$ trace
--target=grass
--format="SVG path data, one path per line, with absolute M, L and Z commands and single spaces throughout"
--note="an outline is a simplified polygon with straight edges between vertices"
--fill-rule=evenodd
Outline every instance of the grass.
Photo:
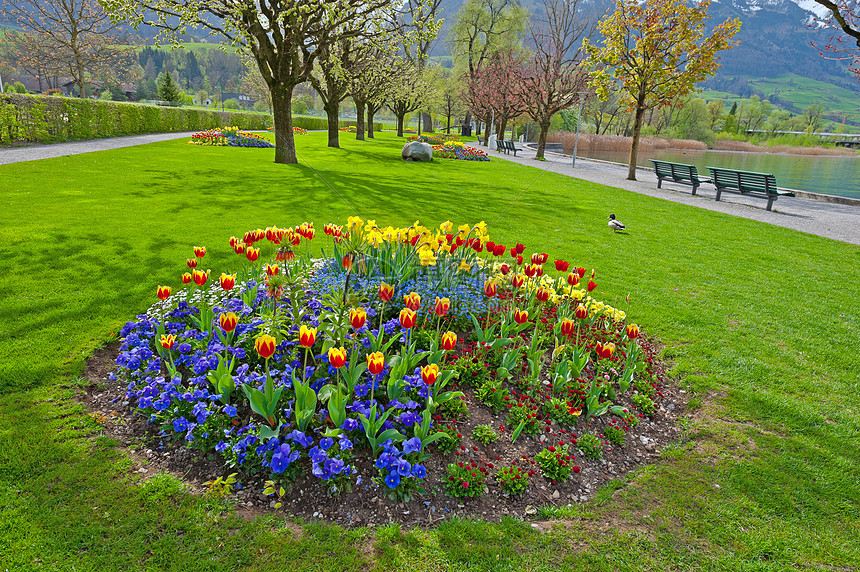
M 503 161 L 406 163 L 398 159 L 401 141 L 388 134 L 364 143 L 342 138 L 343 150 L 326 149 L 324 133 L 298 138 L 300 166 L 274 166 L 270 150 L 193 147 L 179 141 L 0 167 L 2 181 L 0 344 L 0 568 L 15 570 L 285 570 L 729 570 L 844 569 L 860 566 L 860 384 L 860 303 L 856 298 L 860 247 L 580 181 Z M 630 316 L 666 344 L 664 352 L 699 407 L 685 424 L 685 436 L 656 463 L 604 488 L 590 504 L 542 511 L 554 518 L 535 527 L 514 518 L 497 523 L 453 519 L 430 530 L 403 530 L 395 526 L 349 531 L 319 523 L 296 525 L 276 515 L 249 521 L 211 500 L 188 495 L 173 477 L 138 474 L 129 453 L 118 449 L 73 399 L 84 357 L 154 299 L 156 284 L 176 285 L 192 245 L 209 246 L 206 262 L 215 274 L 229 268 L 227 237 L 260 226 L 344 220 L 353 213 L 387 223 L 487 220 L 494 239 L 507 244 L 517 241 L 597 271 L 600 295 L 625 309 L 624 296 L 631 293 Z M 614 236 L 604 223 L 613 211 L 631 230 Z

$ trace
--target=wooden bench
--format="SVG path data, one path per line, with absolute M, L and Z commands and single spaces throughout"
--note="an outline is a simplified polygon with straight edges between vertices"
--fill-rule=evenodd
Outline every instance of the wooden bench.
M 795 195 L 788 191 L 782 191 L 777 188 L 774 174 L 759 173 L 712 167 L 708 167 L 711 173 L 713 181 L 717 191 L 716 200 L 720 200 L 721 193 L 724 191 L 767 199 L 767 211 L 771 210 L 773 202 L 780 196 L 794 197 Z
M 514 141 L 501 141 L 504 145 L 506 154 L 509 152 L 513 152 L 516 158 L 518 152 L 522 150 L 522 149 L 515 146 Z
M 710 179 L 699 177 L 696 166 L 688 164 L 682 164 L 656 160 L 651 160 L 654 167 L 658 180 L 657 188 L 661 188 L 662 180 L 669 180 L 673 182 L 692 186 L 692 195 L 696 195 L 698 187 L 704 183 L 711 183 Z
M 498 139 L 496 139 L 496 142 L 497 152 L 501 153 L 502 152 L 507 153 L 504 140 Z

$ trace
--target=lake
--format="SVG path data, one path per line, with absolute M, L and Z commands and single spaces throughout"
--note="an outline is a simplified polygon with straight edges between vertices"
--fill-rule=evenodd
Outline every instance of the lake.
M 768 153 L 750 153 L 708 150 L 704 151 L 667 149 L 639 152 L 638 165 L 651 167 L 650 158 L 695 165 L 705 177 L 709 171 L 705 167 L 710 166 L 774 174 L 779 187 L 856 198 L 860 198 L 860 157 L 809 156 Z M 629 151 L 601 151 L 577 156 L 617 162 L 627 164 Z

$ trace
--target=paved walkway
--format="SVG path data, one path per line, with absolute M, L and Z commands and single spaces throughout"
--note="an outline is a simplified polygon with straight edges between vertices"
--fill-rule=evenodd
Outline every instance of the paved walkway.
M 696 197 L 691 195 L 691 187 L 663 181 L 663 189 L 656 189 L 657 180 L 653 172 L 641 169 L 637 173 L 638 181 L 627 181 L 627 167 L 600 161 L 577 158 L 575 168 L 571 166 L 571 157 L 547 154 L 547 162 L 536 162 L 534 151 L 524 150 L 517 156 L 500 154 L 493 150 L 487 149 L 490 156 L 589 181 L 675 202 L 764 222 L 849 243 L 860 245 L 860 206 L 838 204 L 805 198 L 780 197 L 773 205 L 773 211 L 766 211 L 767 201 L 723 192 L 720 203 L 715 200 L 716 193 L 713 188 L 699 187 Z
M 37 145 L 26 147 L 0 148 L 0 165 L 72 155 L 97 151 L 101 151 L 182 138 L 189 139 L 194 132 L 177 132 L 173 133 L 151 134 L 100 139 L 44 145 Z

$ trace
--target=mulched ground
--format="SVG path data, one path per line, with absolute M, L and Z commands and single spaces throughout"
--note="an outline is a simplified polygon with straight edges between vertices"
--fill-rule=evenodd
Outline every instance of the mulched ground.
M 543 505 L 563 506 L 588 501 L 602 485 L 656 459 L 663 448 L 678 439 L 677 419 L 684 413 L 687 400 L 686 392 L 669 383 L 659 362 L 654 360 L 659 393 L 655 399 L 658 409 L 653 419 L 645 418 L 627 434 L 625 444 L 604 453 L 602 460 L 589 460 L 575 451 L 575 463 L 582 470 L 565 483 L 553 483 L 542 476 L 537 465 L 520 461 L 520 467 L 534 469 L 537 473 L 529 479 L 529 489 L 520 497 L 505 496 L 492 478 L 488 479 L 486 492 L 480 498 L 460 499 L 447 496 L 440 484 L 445 477 L 448 463 L 472 460 L 492 464 L 491 473 L 525 456 L 531 460 L 543 447 L 571 438 L 554 423 L 535 438 L 522 435 L 513 445 L 505 432 L 496 442 L 486 447 L 470 438 L 474 425 L 490 423 L 497 432 L 506 421 L 505 412 L 496 415 L 476 399 L 472 389 L 463 386 L 470 416 L 456 425 L 464 438 L 462 444 L 467 450 L 447 455 L 434 454 L 427 462 L 426 494 L 405 503 L 383 497 L 384 487 L 379 488 L 371 479 L 377 472 L 369 462 L 355 462 L 363 482 L 351 490 L 332 497 L 308 471 L 289 488 L 279 511 L 309 520 L 318 519 L 349 526 L 379 525 L 394 522 L 409 526 L 427 526 L 453 516 L 472 517 L 493 521 L 507 515 L 529 516 L 536 513 L 536 508 Z M 135 415 L 126 398 L 124 384 L 108 380 L 108 375 L 113 368 L 118 349 L 115 344 L 95 352 L 88 362 L 85 373 L 89 386 L 81 398 L 95 419 L 101 423 L 105 434 L 114 437 L 136 462 L 136 470 L 144 479 L 159 473 L 170 473 L 183 480 L 193 494 L 206 494 L 205 483 L 230 472 L 220 463 L 180 443 L 159 440 L 157 428 Z M 250 517 L 275 511 L 273 498 L 262 495 L 264 478 L 239 476 L 243 489 L 232 495 L 237 511 Z M 599 432 L 611 416 L 606 415 L 587 427 L 582 419 L 574 431 Z M 657 352 L 652 344 L 643 344 L 645 351 L 653 356 Z

